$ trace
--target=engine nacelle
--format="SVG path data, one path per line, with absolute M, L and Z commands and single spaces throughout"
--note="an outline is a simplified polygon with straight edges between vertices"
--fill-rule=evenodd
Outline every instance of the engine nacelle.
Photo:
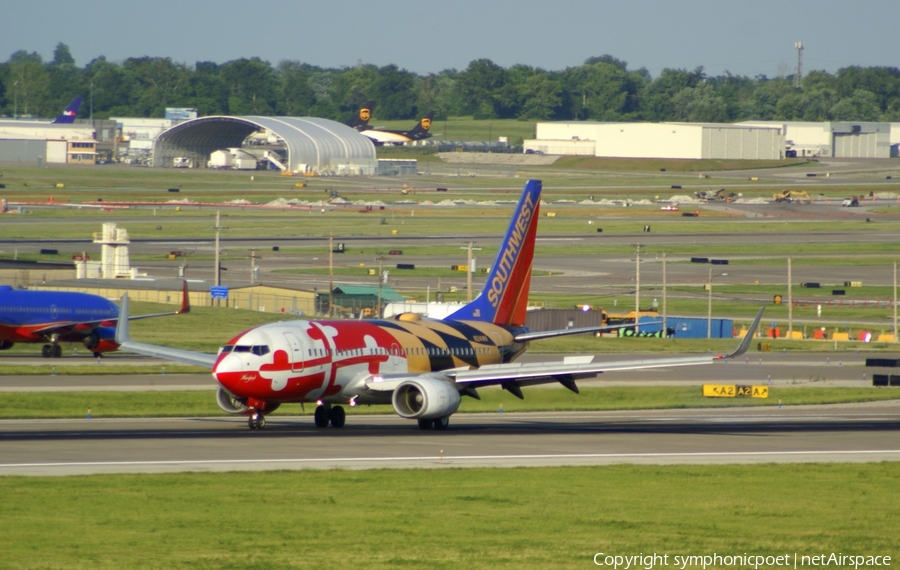
M 98 327 L 83 339 L 84 346 L 89 350 L 95 353 L 109 352 L 117 350 L 119 346 L 115 341 L 115 328 L 111 327 Z
M 233 414 L 240 414 L 249 412 L 249 408 L 242 399 L 239 399 L 220 386 L 217 391 L 216 399 L 219 406 L 225 412 Z
M 461 395 L 454 385 L 439 379 L 428 377 L 421 377 L 405 381 L 398 386 L 392 395 L 392 404 L 397 414 L 403 418 L 414 419 L 435 419 L 451 415 L 458 410 L 461 400 Z
M 0 350 L 7 350 L 13 347 L 15 343 L 12 341 L 6 340 L 2 340 L 4 341 L 0 341 Z
M 217 402 L 220 408 L 226 412 L 232 414 L 249 414 L 253 410 L 266 413 L 271 413 L 280 407 L 280 403 L 273 403 L 252 399 L 244 399 L 238 398 L 220 386 L 217 391 Z

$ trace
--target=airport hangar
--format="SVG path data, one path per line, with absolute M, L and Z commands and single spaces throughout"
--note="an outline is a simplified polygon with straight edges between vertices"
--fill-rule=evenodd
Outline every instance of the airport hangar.
M 896 156 L 900 137 L 900 124 L 864 122 L 795 122 L 763 121 L 732 124 L 716 123 L 629 123 L 575 121 L 568 122 L 536 123 L 536 139 L 523 141 L 525 153 L 536 152 L 551 155 L 573 155 L 626 158 L 778 160 L 787 156 L 877 158 Z
M 372 175 L 377 173 L 378 164 L 375 147 L 371 140 L 352 128 L 338 122 L 323 118 L 305 117 L 227 116 L 208 116 L 184 121 L 159 134 L 153 146 L 153 163 L 155 167 L 173 167 L 180 162 L 188 162 L 194 165 L 206 165 L 214 153 L 226 149 L 241 149 L 245 140 L 253 134 L 265 131 L 273 133 L 282 143 L 267 150 L 259 150 L 272 165 L 283 171 L 329 175 Z

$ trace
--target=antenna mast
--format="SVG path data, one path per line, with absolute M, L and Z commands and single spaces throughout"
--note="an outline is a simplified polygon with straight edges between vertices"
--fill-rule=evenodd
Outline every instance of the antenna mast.
M 794 48 L 797 50 L 797 67 L 793 83 L 795 88 L 801 88 L 802 72 L 802 55 L 804 48 L 804 44 L 801 42 L 795 42 Z

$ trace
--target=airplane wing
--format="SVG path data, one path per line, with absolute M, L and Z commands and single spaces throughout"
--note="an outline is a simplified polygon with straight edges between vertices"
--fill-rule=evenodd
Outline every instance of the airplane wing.
M 129 324 L 130 319 L 128 315 L 128 297 L 127 292 L 122 298 L 120 310 L 120 317 L 117 324 L 115 340 L 121 350 L 187 364 L 207 367 L 211 370 L 216 360 L 216 355 L 166 347 L 131 341 L 129 335 Z
M 577 393 L 578 389 L 575 380 L 589 378 L 605 372 L 710 364 L 717 361 L 735 358 L 745 353 L 752 342 L 765 308 L 761 308 L 738 347 L 733 352 L 723 355 L 699 355 L 626 360 L 594 361 L 597 357 L 592 355 L 568 357 L 561 362 L 527 363 L 511 363 L 482 366 L 476 369 L 461 368 L 448 370 L 435 374 L 444 376 L 448 381 L 454 382 L 459 390 L 477 396 L 473 389 L 481 386 L 500 385 L 518 397 L 523 397 L 519 387 L 556 382 Z M 390 391 L 407 379 L 408 375 L 395 378 L 385 375 L 367 382 L 367 387 L 374 391 Z
M 523 333 L 515 336 L 515 341 L 519 342 L 530 341 L 569 335 L 592 333 L 599 333 L 610 332 L 625 328 L 631 328 L 637 326 L 633 323 L 628 324 L 611 325 L 584 327 L 556 330 Z M 641 327 L 660 324 L 663 321 L 647 321 L 639 323 Z

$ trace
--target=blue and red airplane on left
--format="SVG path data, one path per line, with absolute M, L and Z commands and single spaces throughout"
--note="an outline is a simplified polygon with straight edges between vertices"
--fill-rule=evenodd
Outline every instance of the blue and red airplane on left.
M 0 285 L 0 350 L 10 349 L 16 343 L 45 343 L 42 349 L 42 356 L 48 358 L 61 356 L 60 342 L 81 342 L 95 356 L 117 350 L 119 346 L 115 341 L 115 331 L 120 312 L 117 305 L 105 298 L 87 293 L 19 290 L 7 285 Z M 133 320 L 186 313 L 190 311 L 187 286 L 184 282 L 181 309 L 174 312 L 132 316 L 127 319 Z

